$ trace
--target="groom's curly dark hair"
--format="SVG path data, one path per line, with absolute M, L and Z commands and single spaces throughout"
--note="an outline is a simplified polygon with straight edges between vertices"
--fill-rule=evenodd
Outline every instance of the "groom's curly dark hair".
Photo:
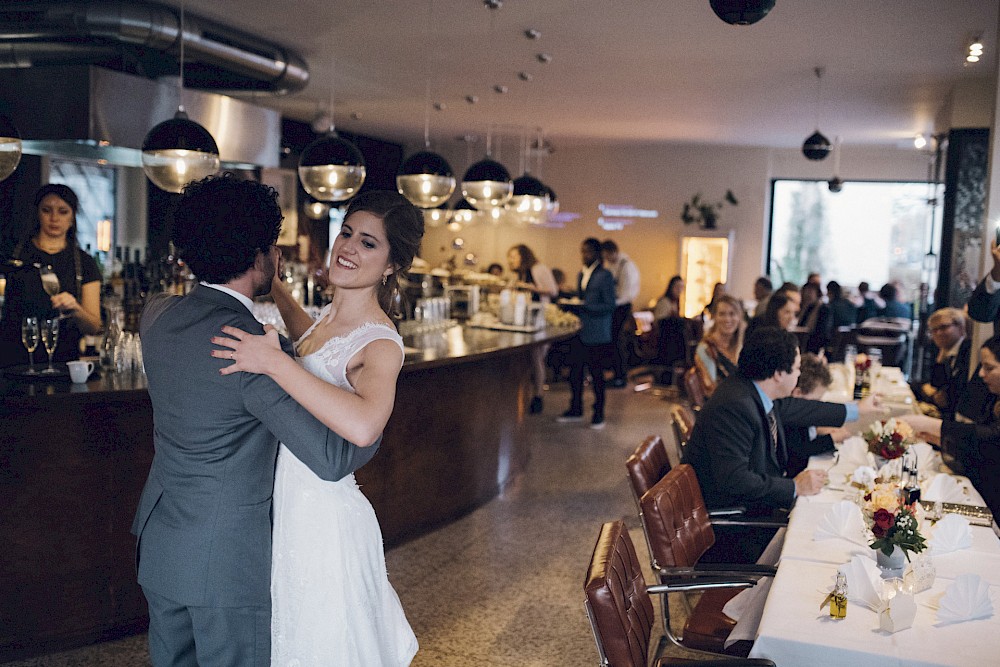
M 283 217 L 278 201 L 278 193 L 273 188 L 255 181 L 243 180 L 229 172 L 195 181 L 185 187 L 173 214 L 172 238 L 179 255 L 199 280 L 216 284 L 223 284 L 242 275 L 253 266 L 259 252 L 267 253 L 278 237 Z

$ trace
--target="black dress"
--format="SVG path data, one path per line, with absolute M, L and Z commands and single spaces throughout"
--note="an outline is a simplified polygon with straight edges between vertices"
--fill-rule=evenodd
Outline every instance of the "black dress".
M 46 253 L 37 248 L 32 241 L 24 243 L 18 258 L 24 263 L 19 269 L 11 269 L 9 263 L 5 262 L 0 267 L 0 272 L 6 275 L 5 303 L 0 324 L 0 368 L 28 363 L 28 353 L 21 341 L 21 324 L 24 317 L 33 316 L 41 318 L 58 315 L 58 311 L 51 307 L 51 298 L 43 289 L 39 272 L 32 264 L 37 263 L 43 266 L 50 265 L 58 278 L 61 291 L 69 292 L 79 301 L 82 297 L 82 289 L 78 285 L 74 248 L 70 246 L 55 254 Z M 61 319 L 59 338 L 53 361 L 65 361 L 79 358 L 79 343 L 82 336 L 74 317 Z M 102 279 L 95 260 L 77 247 L 80 260 L 80 286 Z M 48 359 L 41 342 L 34 355 L 36 363 Z
M 970 424 L 948 420 L 942 421 L 941 434 L 941 448 L 944 454 L 954 458 L 958 472 L 967 476 L 983 497 L 995 517 L 1000 517 L 1000 445 L 1000 404 L 992 394 L 993 403 L 992 409 L 984 410 L 977 417 L 977 422 Z

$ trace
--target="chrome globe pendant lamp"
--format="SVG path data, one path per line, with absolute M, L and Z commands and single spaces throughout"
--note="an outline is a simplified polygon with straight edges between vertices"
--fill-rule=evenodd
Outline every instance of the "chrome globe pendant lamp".
M 16 170 L 22 155 L 22 143 L 20 134 L 10 118 L 4 115 L 0 115 L 0 181 L 4 180 Z
M 822 77 L 824 71 L 822 67 L 817 67 L 813 69 L 817 79 L 816 118 L 816 129 L 814 133 L 805 139 L 802 148 L 802 152 L 808 160 L 818 161 L 825 159 L 831 153 L 831 142 L 819 130 L 819 107 L 821 103 Z
M 436 208 L 422 209 L 425 224 L 429 227 L 440 227 L 450 222 L 454 213 L 445 205 Z
M 546 222 L 550 200 L 547 187 L 538 179 L 527 172 L 513 181 L 513 193 L 509 206 L 521 221 L 530 225 L 537 225 Z
M 340 202 L 352 198 L 362 186 L 366 176 L 365 160 L 359 149 L 352 143 L 340 137 L 335 130 L 333 88 L 333 73 L 331 73 L 330 99 L 329 108 L 329 127 L 326 133 L 306 146 L 299 160 L 298 171 L 300 182 L 307 193 L 317 200 L 325 202 Z
M 434 209 L 446 203 L 455 191 L 457 182 L 451 167 L 443 157 L 430 150 L 430 56 L 432 49 L 433 4 L 428 0 L 426 36 L 428 45 L 425 51 L 425 98 L 424 149 L 412 155 L 402 163 L 396 177 L 397 190 L 414 205 L 422 209 Z
M 776 0 L 710 0 L 710 6 L 717 16 L 726 23 L 743 26 L 754 24 L 762 19 L 774 8 Z
M 154 126 L 147 134 L 143 141 L 141 155 L 142 167 L 148 178 L 159 188 L 168 192 L 180 193 L 187 184 L 218 172 L 221 164 L 218 146 L 210 133 L 201 125 L 189 119 L 183 104 L 184 74 L 184 2 L 180 7 L 179 33 L 180 69 L 178 84 L 179 109 L 173 118 Z

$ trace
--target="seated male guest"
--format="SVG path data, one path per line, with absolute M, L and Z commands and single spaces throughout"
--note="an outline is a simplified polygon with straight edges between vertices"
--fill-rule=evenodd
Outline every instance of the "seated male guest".
M 853 433 L 846 427 L 829 428 L 812 426 L 806 427 L 785 425 L 785 437 L 788 454 L 788 460 L 786 466 L 786 476 L 793 478 L 806 468 L 810 456 L 834 451 L 836 442 L 841 442 Z M 816 354 L 806 353 L 801 357 L 801 371 L 796 388 L 791 392 L 793 397 L 820 401 L 833 381 L 827 362 Z
M 943 308 L 934 312 L 928 319 L 928 331 L 938 351 L 930 376 L 929 382 L 915 384 L 912 388 L 918 400 L 931 404 L 938 413 L 932 415 L 950 419 L 954 417 L 958 402 L 968 383 L 971 352 L 971 341 L 966 338 L 966 320 L 963 312 L 955 308 Z
M 773 327 L 762 327 L 747 337 L 738 360 L 738 372 L 719 386 L 700 412 L 684 453 L 684 462 L 693 465 L 708 508 L 743 506 L 756 515 L 763 515 L 778 509 L 789 509 L 797 496 L 818 494 L 828 478 L 825 470 L 804 470 L 791 479 L 784 474 L 788 459 L 785 427 L 840 426 L 859 417 L 874 418 L 878 412 L 874 396 L 857 403 L 842 405 L 790 397 L 799 379 L 801 360 L 795 334 Z M 767 544 L 774 531 L 725 531 L 720 529 L 717 539 L 721 547 L 711 559 L 753 562 Z

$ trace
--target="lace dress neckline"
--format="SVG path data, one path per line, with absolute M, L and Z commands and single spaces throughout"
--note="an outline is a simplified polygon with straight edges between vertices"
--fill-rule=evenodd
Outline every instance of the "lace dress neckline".
M 374 327 L 383 327 L 397 334 L 395 327 L 383 322 L 369 321 L 363 323 L 345 334 L 331 336 L 314 350 L 299 357 L 304 358 L 314 355 L 322 351 L 332 343 L 347 341 Z M 328 304 L 319 314 L 313 322 L 301 336 L 295 341 L 294 346 L 297 353 L 300 346 L 303 342 L 326 316 L 329 312 L 331 306 Z

